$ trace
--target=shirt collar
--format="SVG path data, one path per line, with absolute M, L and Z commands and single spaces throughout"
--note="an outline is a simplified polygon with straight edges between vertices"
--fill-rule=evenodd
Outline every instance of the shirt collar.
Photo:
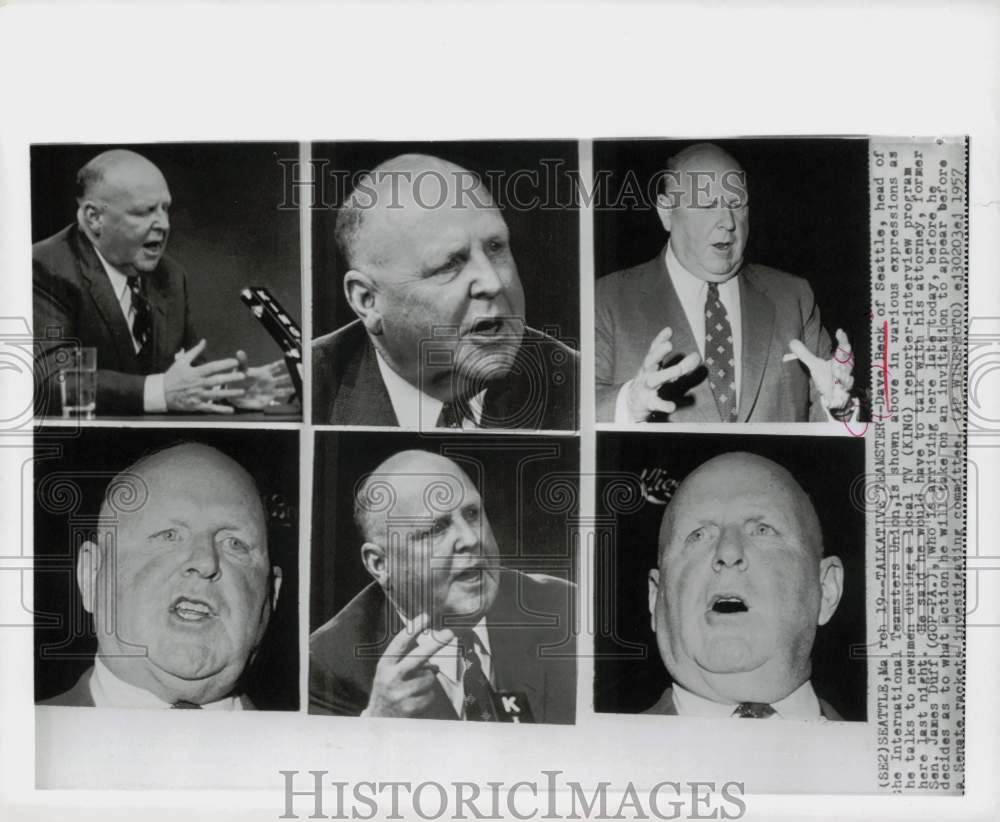
M 89 684 L 92 698 L 96 707 L 169 709 L 172 705 L 148 691 L 130 684 L 117 677 L 107 666 L 98 654 L 95 658 L 94 668 Z M 232 696 L 201 705 L 204 710 L 217 710 L 230 711 L 243 709 L 241 700 L 237 697 Z
M 376 347 L 375 352 L 379 370 L 398 421 L 402 428 L 423 430 L 436 427 L 444 402 L 423 392 L 403 378 L 391 368 Z M 476 427 L 480 425 L 486 388 L 466 402 Z
M 776 711 L 772 718 L 815 721 L 821 721 L 822 717 L 819 702 L 810 681 L 808 680 L 787 697 L 770 705 Z M 674 702 L 678 715 L 717 718 L 731 718 L 738 703 L 721 703 L 706 699 L 674 683 L 672 687 Z
M 665 262 L 668 274 L 682 304 L 686 304 L 690 301 L 696 301 L 699 306 L 703 306 L 708 287 L 708 282 L 696 276 L 683 266 L 677 257 L 672 247 L 672 243 L 668 241 L 665 253 Z M 716 284 L 721 297 L 725 303 L 730 295 L 738 297 L 739 293 L 739 277 L 735 274 L 727 280 Z
M 128 277 L 105 259 L 98 249 L 96 245 L 92 243 L 92 246 L 103 268 L 111 283 L 115 294 L 119 302 L 122 302 L 125 290 L 128 288 Z
M 447 644 L 443 646 L 430 658 L 438 673 L 453 683 L 457 683 L 461 681 L 463 671 L 462 666 L 462 655 L 456 637 Z M 486 662 L 491 658 L 491 650 L 485 615 L 471 630 L 476 640 L 476 653 L 480 656 L 484 668 L 487 668 Z M 433 640 L 425 633 L 418 637 L 416 645 L 419 648 L 425 646 Z M 405 619 L 400 615 L 407 628 L 412 631 L 413 620 Z

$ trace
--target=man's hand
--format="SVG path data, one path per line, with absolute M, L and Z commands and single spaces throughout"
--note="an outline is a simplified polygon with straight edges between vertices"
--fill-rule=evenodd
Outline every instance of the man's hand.
M 671 327 L 666 327 L 653 339 L 643 363 L 635 377 L 629 382 L 627 390 L 627 399 L 629 422 L 643 422 L 654 412 L 671 413 L 676 410 L 676 404 L 659 397 L 658 392 L 662 386 L 694 371 L 702 363 L 698 353 L 690 353 L 679 362 L 667 368 L 661 368 L 661 363 L 673 349 L 671 341 L 672 331 Z
M 175 356 L 175 361 L 164 374 L 164 390 L 168 412 L 188 412 L 233 413 L 232 406 L 216 404 L 216 400 L 233 398 L 243 396 L 243 388 L 225 388 L 225 384 L 240 380 L 243 376 L 236 370 L 238 363 L 235 358 L 214 361 L 196 366 L 191 364 L 205 348 L 207 342 L 203 339 L 188 351 L 181 350 Z
M 283 360 L 278 360 L 266 365 L 257 367 L 249 367 L 247 355 L 241 350 L 236 353 L 239 370 L 243 378 L 238 384 L 244 391 L 243 395 L 230 401 L 233 406 L 242 410 L 262 410 L 274 402 L 286 402 L 294 391 L 292 379 Z
M 417 642 L 431 621 L 426 614 L 422 614 L 414 621 L 412 628 L 406 627 L 393 638 L 377 664 L 370 700 L 365 712 L 365 716 L 392 717 L 408 717 L 417 716 L 429 706 L 435 697 L 436 671 L 428 660 L 455 637 L 449 628 L 430 633 L 430 641 L 418 648 Z
M 853 386 L 853 368 L 854 360 L 851 346 L 845 332 L 839 328 L 836 332 L 837 348 L 831 359 L 824 360 L 810 352 L 802 342 L 796 339 L 789 342 L 789 347 L 792 353 L 784 355 L 783 361 L 798 359 L 809 370 L 811 379 L 820 394 L 823 405 L 832 412 L 842 411 L 850 405 L 852 400 L 850 392 Z

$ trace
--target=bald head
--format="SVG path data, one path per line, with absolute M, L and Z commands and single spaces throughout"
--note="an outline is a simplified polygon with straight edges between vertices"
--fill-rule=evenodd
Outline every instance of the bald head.
M 81 228 L 106 261 L 117 267 L 127 275 L 151 272 L 157 267 L 164 252 L 169 232 L 169 212 L 171 197 L 166 181 L 158 168 L 142 155 L 123 149 L 112 149 L 96 156 L 77 173 L 78 222 Z
M 395 229 L 402 220 L 412 220 L 421 212 L 473 208 L 496 208 L 492 198 L 475 173 L 456 164 L 430 155 L 406 154 L 385 161 L 362 177 L 339 211 L 335 231 L 336 240 L 343 256 L 351 268 L 379 265 L 383 259 L 382 243 L 378 239 Z
M 771 460 L 749 453 L 728 453 L 709 460 L 686 477 L 666 509 L 661 526 L 658 566 L 649 572 L 649 608 L 660 654 L 674 681 L 706 699 L 733 704 L 748 701 L 774 703 L 789 695 L 809 678 L 815 631 L 832 617 L 842 593 L 843 569 L 838 557 L 824 557 L 819 522 L 811 501 L 789 472 Z
M 759 455 L 743 452 L 731 452 L 712 458 L 697 468 L 682 482 L 665 510 L 659 534 L 660 551 L 672 540 L 676 512 L 695 501 L 705 498 L 725 499 L 728 491 L 752 486 L 792 516 L 798 524 L 804 538 L 804 544 L 818 560 L 823 554 L 823 541 L 819 520 L 811 500 L 790 472 L 781 465 Z
M 212 447 L 187 442 L 146 456 L 118 475 L 111 483 L 102 506 L 102 527 L 97 542 L 84 542 L 78 559 L 77 578 L 85 608 L 94 614 L 100 652 L 106 664 L 119 678 L 170 702 L 184 700 L 201 704 L 230 694 L 264 635 L 280 587 L 281 571 L 270 564 L 264 509 L 252 477 L 236 462 Z M 133 648 L 146 649 L 137 657 Z
M 749 232 L 747 178 L 741 166 L 728 152 L 711 143 L 699 143 L 686 148 L 668 160 L 664 176 L 664 188 L 657 201 L 658 215 L 665 229 L 670 235 L 670 246 L 682 266 L 692 275 L 707 282 L 722 283 L 738 273 L 743 264 L 743 256 Z
M 467 474 L 454 461 L 428 451 L 412 450 L 397 453 L 381 463 L 361 484 L 355 497 L 355 517 L 364 540 L 361 550 L 362 563 L 397 608 L 410 619 L 426 612 L 434 625 L 440 625 L 446 616 L 476 619 L 489 608 L 495 598 L 499 581 L 498 548 L 481 496 Z

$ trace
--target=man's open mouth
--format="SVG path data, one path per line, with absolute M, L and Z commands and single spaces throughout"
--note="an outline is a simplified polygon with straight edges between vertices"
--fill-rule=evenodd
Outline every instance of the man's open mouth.
M 143 243 L 142 248 L 150 253 L 155 254 L 161 253 L 165 245 L 165 239 L 160 239 L 158 240 L 151 240 Z
M 745 601 L 742 597 L 735 595 L 718 595 L 712 598 L 710 605 L 710 609 L 713 613 L 722 614 L 734 614 L 747 612 L 749 609 Z
M 208 603 L 201 600 L 184 597 L 179 597 L 172 604 L 169 609 L 172 614 L 185 621 L 192 622 L 197 622 L 213 618 L 217 615 L 215 609 Z
M 711 244 L 713 248 L 721 252 L 728 252 L 734 245 L 733 241 L 729 241 L 725 242 L 716 242 Z
M 484 571 L 483 566 L 473 566 L 456 573 L 453 577 L 453 581 L 463 583 L 478 583 L 482 578 Z
M 470 335 L 493 335 L 501 333 L 505 328 L 505 323 L 502 317 L 495 317 L 493 318 L 483 318 L 475 321 L 468 329 L 466 333 Z

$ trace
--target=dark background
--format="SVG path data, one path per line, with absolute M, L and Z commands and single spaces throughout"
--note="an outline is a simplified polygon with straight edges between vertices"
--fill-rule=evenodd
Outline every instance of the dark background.
M 97 644 L 92 632 L 91 616 L 83 609 L 75 580 L 76 549 L 84 539 L 91 539 L 104 492 L 112 476 L 146 453 L 184 440 L 212 445 L 241 463 L 253 476 L 263 497 L 278 494 L 286 506 L 285 517 L 275 518 L 278 508 L 274 503 L 268 531 L 271 563 L 282 568 L 282 585 L 277 606 L 257 656 L 245 679 L 245 689 L 259 709 L 298 710 L 298 564 L 299 448 L 297 431 L 260 431 L 213 429 L 87 428 L 66 437 L 67 429 L 37 429 L 35 436 L 35 475 L 34 520 L 36 568 L 34 577 L 35 627 L 35 700 L 43 700 L 69 689 L 92 663 Z M 59 483 L 54 474 L 65 474 L 69 486 Z
M 870 385 L 869 192 L 867 138 L 758 138 L 710 140 L 731 153 L 746 171 L 750 206 L 746 260 L 776 268 L 807 279 L 816 297 L 822 322 L 832 338 L 837 327 L 845 329 L 855 354 L 855 394 L 863 395 Z M 665 167 L 667 159 L 685 147 L 701 140 L 596 140 L 593 145 L 594 170 L 611 172 L 595 204 L 595 271 L 597 277 L 650 260 L 662 250 L 668 237 L 654 208 L 624 198 L 625 209 L 611 209 L 631 170 L 644 193 L 650 180 Z
M 353 523 L 353 498 L 358 482 L 394 452 L 415 448 L 441 454 L 457 462 L 477 486 L 498 545 L 503 566 L 529 572 L 543 573 L 575 581 L 574 547 L 569 532 L 575 531 L 578 506 L 579 441 L 576 437 L 427 435 L 399 432 L 320 432 L 316 433 L 314 478 L 310 626 L 314 631 L 340 610 L 372 580 L 360 561 L 362 541 Z
M 32 243 L 45 239 L 76 220 L 75 178 L 79 169 L 103 150 L 126 147 L 144 156 L 160 168 L 171 192 L 170 231 L 166 253 L 184 266 L 188 273 L 192 316 L 196 331 L 209 342 L 203 356 L 209 360 L 232 356 L 241 347 L 248 355 L 251 365 L 261 365 L 282 358 L 282 351 L 238 298 L 245 286 L 266 286 L 294 320 L 301 326 L 302 314 L 300 275 L 299 217 L 297 209 L 278 209 L 284 195 L 284 171 L 277 160 L 298 157 L 297 143 L 158 143 L 139 145 L 35 145 L 31 147 Z
M 867 715 L 867 671 L 865 658 L 851 658 L 850 647 L 866 643 L 865 554 L 865 525 L 863 512 L 852 503 L 852 483 L 865 472 L 863 438 L 700 434 L 625 434 L 598 432 L 597 455 L 598 470 L 597 509 L 599 516 L 612 518 L 605 523 L 610 543 L 600 543 L 595 572 L 596 612 L 613 621 L 597 629 L 595 640 L 595 711 L 637 713 L 653 706 L 670 681 L 659 654 L 648 611 L 648 571 L 657 565 L 658 532 L 665 507 L 631 497 L 637 504 L 618 506 L 610 498 L 624 499 L 608 489 L 611 483 L 623 480 L 634 488 L 643 467 L 663 468 L 678 482 L 711 457 L 731 451 L 749 451 L 776 461 L 792 473 L 816 505 L 824 537 L 825 554 L 839 556 L 844 563 L 844 591 L 839 607 L 829 622 L 818 629 L 814 646 L 812 681 L 818 694 L 829 701 L 845 720 L 865 720 Z M 609 471 L 632 476 L 611 477 Z
M 509 183 L 510 197 L 502 190 L 490 189 L 510 229 L 512 247 L 525 293 L 527 323 L 538 330 L 555 329 L 551 334 L 579 351 L 579 220 L 574 187 L 565 177 L 578 171 L 576 141 L 418 142 L 314 143 L 312 151 L 313 161 L 330 161 L 326 169 L 347 170 L 352 177 L 398 155 L 413 152 L 434 155 L 482 175 L 503 170 L 507 175 L 522 169 L 538 173 L 539 183 L 537 190 L 524 179 L 516 185 Z M 314 337 L 328 333 L 355 319 L 343 295 L 342 279 L 348 269 L 336 248 L 334 229 L 339 206 L 351 190 L 328 176 L 317 198 L 321 205 L 313 210 L 313 311 Z M 563 162 L 551 175 L 559 178 L 558 201 L 573 206 L 529 209 L 517 208 L 509 200 L 524 202 L 535 194 L 544 202 L 545 167 L 540 161 Z M 489 178 L 484 175 L 484 183 L 490 188 Z

